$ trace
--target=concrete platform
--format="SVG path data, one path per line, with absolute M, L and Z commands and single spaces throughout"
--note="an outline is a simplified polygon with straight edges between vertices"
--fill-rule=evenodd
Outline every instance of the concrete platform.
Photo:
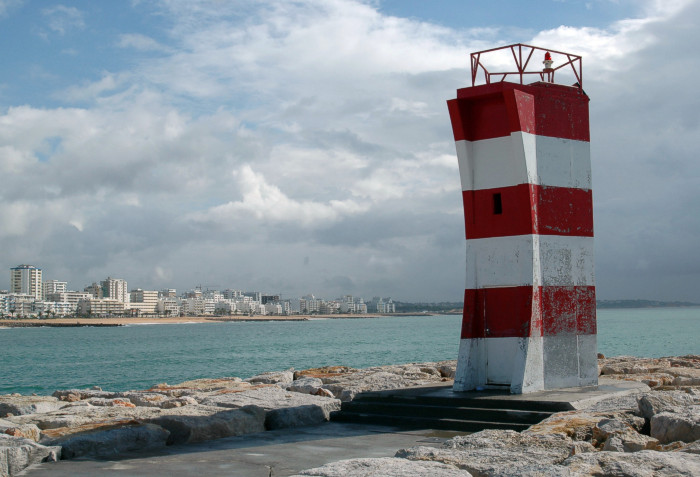
M 465 433 L 430 429 L 407 429 L 401 426 L 394 427 L 340 422 L 330 422 L 319 426 L 271 431 L 189 445 L 167 447 L 157 453 L 124 455 L 119 459 L 106 461 L 90 460 L 73 460 L 39 464 L 19 475 L 32 477 L 143 476 L 216 476 L 279 477 L 292 475 L 302 470 L 345 459 L 367 457 L 392 457 L 398 449 L 418 445 L 437 447 L 448 438 Z M 558 411 L 581 409 L 605 399 L 639 393 L 649 389 L 642 383 L 601 379 L 600 386 L 564 389 L 521 395 L 514 395 L 491 390 L 480 392 L 455 393 L 449 385 L 363 393 L 364 397 L 408 400 L 418 407 L 424 398 L 430 402 L 443 401 L 448 405 L 459 406 L 466 400 L 480 402 L 480 408 L 526 409 L 539 406 Z
M 478 391 L 456 392 L 452 390 L 452 384 L 434 385 L 402 389 L 361 393 L 362 398 L 379 398 L 398 397 L 409 400 L 419 400 L 428 399 L 447 403 L 474 402 L 482 403 L 485 408 L 494 405 L 498 407 L 513 409 L 535 409 L 539 408 L 554 411 L 565 411 L 583 409 L 603 400 L 648 391 L 649 387 L 644 383 L 633 381 L 624 381 L 601 377 L 597 386 L 567 388 L 523 394 L 511 394 L 507 391 L 492 389 Z
M 273 431 L 217 440 L 199 444 L 167 447 L 158 453 L 125 455 L 121 459 L 105 461 L 83 460 L 72 460 L 40 464 L 26 470 L 19 475 L 30 477 L 159 476 L 190 476 L 279 477 L 292 475 L 302 470 L 316 467 L 339 460 L 366 457 L 393 457 L 398 449 L 417 445 L 436 446 L 458 433 L 428 430 L 404 431 L 395 428 L 330 422 L 317 426 Z

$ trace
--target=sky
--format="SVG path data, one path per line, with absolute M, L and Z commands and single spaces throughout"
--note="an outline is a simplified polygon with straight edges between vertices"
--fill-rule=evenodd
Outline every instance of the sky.
M 401 301 L 461 301 L 465 280 L 465 243 L 459 174 L 446 101 L 470 84 L 469 53 L 518 42 L 583 55 L 584 88 L 590 98 L 597 298 L 700 301 L 700 99 L 695 82 L 700 74 L 700 2 L 684 0 L 551 0 L 478 2 L 461 0 L 201 0 L 66 1 L 0 0 L 0 290 L 9 288 L 9 267 L 28 263 L 43 269 L 44 280 L 57 279 L 77 291 L 108 276 L 126 279 L 130 289 L 203 288 L 257 290 L 291 298 L 310 293 L 330 300 L 344 294 L 391 297 Z

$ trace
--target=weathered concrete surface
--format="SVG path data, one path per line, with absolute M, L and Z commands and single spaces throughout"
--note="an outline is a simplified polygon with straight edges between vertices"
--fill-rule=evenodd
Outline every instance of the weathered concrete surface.
M 23 473 L 24 477 L 118 477 L 146 476 L 153 477 L 192 476 L 223 477 L 270 477 L 283 477 L 297 474 L 306 469 L 316 468 L 335 461 L 357 458 L 383 458 L 392 457 L 398 448 L 420 445 L 440 445 L 446 438 L 429 430 L 407 432 L 381 426 L 371 426 L 330 422 L 317 426 L 277 430 L 180 446 L 170 446 L 145 454 L 123 455 L 120 459 L 111 461 L 77 459 L 37 465 Z

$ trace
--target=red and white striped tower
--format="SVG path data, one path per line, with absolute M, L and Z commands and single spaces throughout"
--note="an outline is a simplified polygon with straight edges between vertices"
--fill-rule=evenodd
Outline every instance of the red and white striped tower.
M 467 273 L 460 347 L 454 391 L 506 386 L 513 393 L 598 384 L 592 202 L 588 107 L 589 99 L 582 90 L 581 59 L 577 56 L 548 49 L 544 69 L 528 72 L 528 65 L 539 48 L 518 44 L 472 54 L 472 87 L 459 89 L 456 98 L 448 102 L 456 146 L 463 193 L 467 254 Z M 484 65 L 483 58 L 488 54 L 502 54 L 510 48 L 517 71 L 490 73 Z M 555 71 L 571 66 L 577 81 L 575 86 L 553 84 Z M 477 75 L 482 69 L 487 83 L 474 87 Z M 523 79 L 534 74 L 539 81 L 524 85 Z M 551 53 L 563 61 L 554 69 Z M 509 75 L 519 77 L 519 83 L 504 81 Z

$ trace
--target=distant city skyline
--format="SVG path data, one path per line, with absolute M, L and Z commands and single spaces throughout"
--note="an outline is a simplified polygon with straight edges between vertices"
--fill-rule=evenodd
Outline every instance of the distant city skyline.
M 700 162 L 700 109 L 692 81 L 699 71 L 700 2 L 688 0 L 506 1 L 479 4 L 454 0 L 427 2 L 414 0 L 182 1 L 115 2 L 14 0 L 0 3 L 1 76 L 0 84 L 0 271 L 26 262 L 42 266 L 45 278 L 65 280 L 75 288 L 112 275 L 151 290 L 205 286 L 241 286 L 290 294 L 389 296 L 401 301 L 460 301 L 465 287 L 464 234 L 460 181 L 446 101 L 470 83 L 469 52 L 522 42 L 583 56 L 583 88 L 590 97 L 596 294 L 598 298 L 700 301 L 700 256 L 696 251 L 700 227 Z M 0 272 L 0 289 L 9 289 L 9 276 Z

